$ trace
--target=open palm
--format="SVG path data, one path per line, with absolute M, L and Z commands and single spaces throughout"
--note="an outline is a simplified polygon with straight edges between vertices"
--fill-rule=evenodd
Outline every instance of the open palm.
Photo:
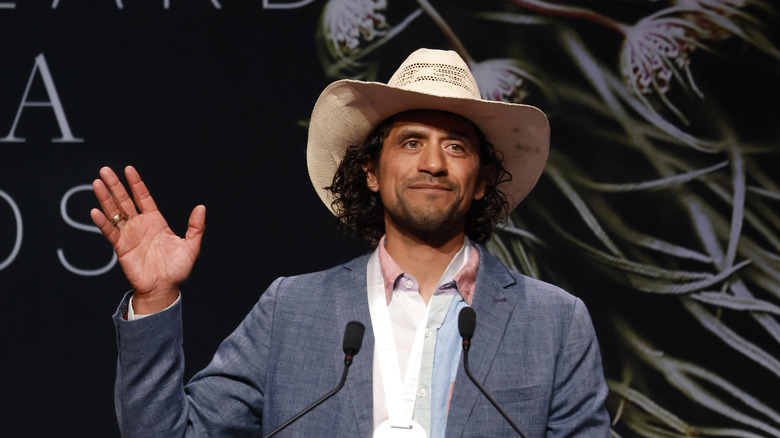
M 185 238 L 178 237 L 170 228 L 155 204 L 148 190 L 135 169 L 129 165 L 124 171 L 132 194 L 132 199 L 113 171 L 107 167 L 100 169 L 100 179 L 93 181 L 93 189 L 102 209 L 92 209 L 91 218 L 113 246 L 126 276 L 134 289 L 134 304 L 140 301 L 159 303 L 160 310 L 175 300 L 180 286 L 187 278 L 199 253 L 203 232 L 205 228 L 205 206 L 196 206 L 190 216 Z

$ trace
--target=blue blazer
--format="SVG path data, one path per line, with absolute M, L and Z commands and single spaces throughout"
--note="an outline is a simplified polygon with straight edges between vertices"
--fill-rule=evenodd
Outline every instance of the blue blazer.
M 123 437 L 261 437 L 334 388 L 342 375 L 344 356 L 340 346 L 347 321 L 359 320 L 367 327 L 362 349 L 353 361 L 344 389 L 276 436 L 293 437 L 372 437 L 372 365 L 374 341 L 366 293 L 367 255 L 328 270 L 274 281 L 238 328 L 221 345 L 211 363 L 184 385 L 180 302 L 168 310 L 137 321 L 126 321 L 120 318 L 128 296 L 114 317 L 119 352 L 115 400 L 120 429 Z M 478 319 L 469 356 L 472 371 L 528 437 L 609 437 L 609 419 L 604 405 L 607 393 L 596 336 L 588 313 L 581 300 L 552 285 L 510 271 L 479 245 L 480 261 L 473 303 Z M 446 437 L 496 437 L 516 434 L 466 376 L 461 364 L 454 386 L 446 429 Z

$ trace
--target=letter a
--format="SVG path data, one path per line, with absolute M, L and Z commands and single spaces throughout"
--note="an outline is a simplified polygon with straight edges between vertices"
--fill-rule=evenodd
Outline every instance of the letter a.
M 72 133 L 52 78 L 50 71 L 43 54 L 43 52 L 35 58 L 35 64 L 31 74 L 20 105 L 10 131 L 6 137 L 0 138 L 0 142 L 25 142 L 24 138 L 15 137 L 15 131 L 22 113 L 25 107 L 50 107 L 52 108 L 62 135 L 61 138 L 52 139 L 53 142 L 83 142 L 84 140 L 80 138 L 75 138 Z M 50 101 L 28 101 L 28 96 L 37 71 L 39 72 Z

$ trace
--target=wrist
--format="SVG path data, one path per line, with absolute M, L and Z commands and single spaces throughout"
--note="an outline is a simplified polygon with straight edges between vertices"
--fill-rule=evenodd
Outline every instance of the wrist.
M 178 289 L 169 289 L 164 291 L 158 291 L 140 294 L 141 293 L 134 293 L 132 297 L 132 304 L 135 315 L 148 315 L 156 313 L 166 309 L 178 299 L 179 293 Z

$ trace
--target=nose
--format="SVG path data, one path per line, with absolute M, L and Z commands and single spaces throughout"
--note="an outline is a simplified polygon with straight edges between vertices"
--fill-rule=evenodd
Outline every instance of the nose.
M 443 149 L 434 145 L 428 145 L 419 156 L 418 171 L 429 174 L 432 176 L 447 176 L 447 170 L 445 152 Z

